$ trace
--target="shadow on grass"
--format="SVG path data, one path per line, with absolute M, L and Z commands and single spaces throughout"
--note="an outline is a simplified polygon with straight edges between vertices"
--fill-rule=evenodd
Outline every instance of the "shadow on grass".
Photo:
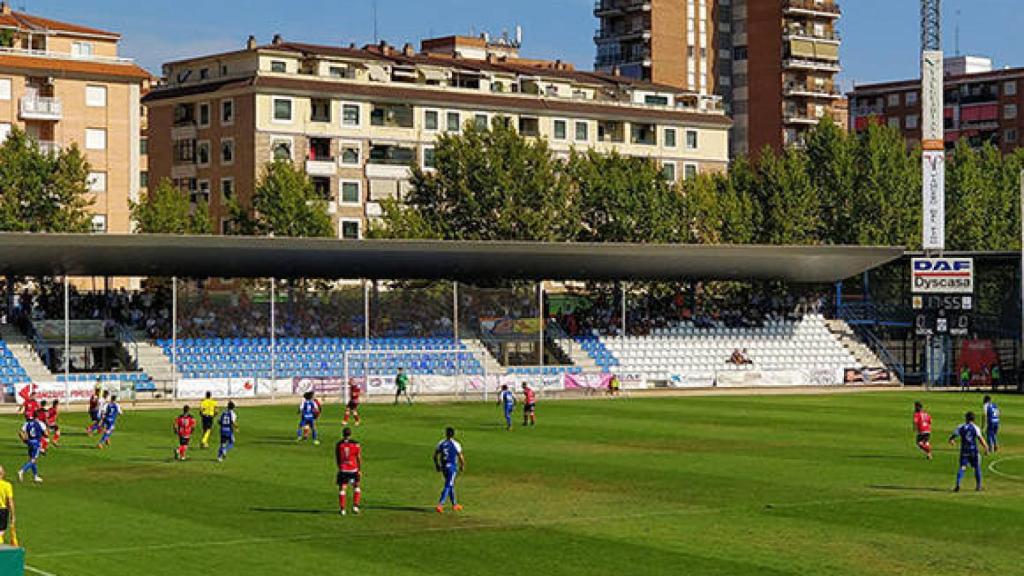
M 338 514 L 338 510 L 334 508 L 328 509 L 302 508 L 268 507 L 252 507 L 248 510 L 252 512 L 282 514 L 315 515 L 334 515 Z M 383 505 L 367 505 L 360 507 L 364 510 L 370 510 L 417 513 L 426 514 L 435 511 L 432 507 L 401 506 Z
M 949 492 L 950 490 L 932 487 L 921 487 L 897 485 L 869 485 L 868 487 L 875 490 L 898 491 L 924 492 L 941 493 Z

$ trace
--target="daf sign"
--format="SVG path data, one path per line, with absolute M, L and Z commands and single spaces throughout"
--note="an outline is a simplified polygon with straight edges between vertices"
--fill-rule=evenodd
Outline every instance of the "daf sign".
M 912 262 L 912 293 L 951 294 L 973 294 L 974 263 L 972 258 L 914 258 Z

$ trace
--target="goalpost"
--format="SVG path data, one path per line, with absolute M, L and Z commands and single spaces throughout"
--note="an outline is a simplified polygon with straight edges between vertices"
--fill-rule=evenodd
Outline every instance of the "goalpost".
M 340 395 L 343 403 L 348 402 L 348 382 L 353 378 L 381 378 L 393 383 L 399 367 L 404 369 L 410 380 L 408 393 L 412 396 L 434 393 L 439 394 L 448 394 L 465 399 L 470 393 L 470 378 L 477 376 L 486 381 L 486 372 L 471 375 L 466 373 L 471 366 L 474 355 L 470 350 L 438 349 L 412 349 L 410 350 L 350 350 L 344 352 L 343 375 L 344 380 Z M 430 362 L 445 361 L 445 366 L 431 367 Z M 483 385 L 481 391 L 485 400 L 487 399 L 487 386 Z M 450 386 L 444 386 L 443 378 L 451 378 Z

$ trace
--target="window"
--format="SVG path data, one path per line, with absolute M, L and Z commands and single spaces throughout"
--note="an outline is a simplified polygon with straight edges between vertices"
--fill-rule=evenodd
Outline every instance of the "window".
M 565 140 L 567 137 L 567 122 L 564 120 L 554 120 L 553 129 L 554 139 L 559 140 Z
M 172 156 L 175 164 L 190 164 L 195 162 L 195 149 L 196 145 L 195 140 L 188 139 L 184 140 L 175 141 L 172 146 Z
M 676 169 L 677 167 L 675 162 L 664 162 L 662 165 L 662 176 L 666 181 L 671 182 L 675 182 L 677 177 L 676 174 Z
M 86 86 L 86 107 L 106 107 L 107 103 L 107 88 L 104 86 Z
M 356 240 L 360 238 L 360 232 L 361 222 L 358 220 L 340 220 L 339 238 L 346 239 Z
M 102 193 L 107 191 L 107 174 L 104 172 L 90 172 L 87 180 L 89 191 L 95 193 Z
M 353 143 L 349 144 L 341 144 L 340 161 L 342 165 L 351 166 L 358 166 L 361 162 L 361 145 L 357 143 Z
M 575 141 L 589 141 L 589 126 L 587 122 L 575 122 Z
M 424 113 L 424 129 L 430 131 L 434 131 L 438 130 L 439 126 L 439 113 L 434 110 L 426 110 Z
M 905 94 L 905 101 L 907 106 L 912 106 L 917 104 L 918 100 L 918 94 L 916 91 L 912 91 Z
M 630 124 L 630 140 L 632 144 L 639 145 L 647 145 L 651 146 L 656 145 L 656 130 L 655 125 L 651 124 L 635 123 Z
M 520 117 L 518 130 L 522 136 L 538 137 L 540 133 L 540 128 L 539 119 L 535 117 Z
M 331 121 L 331 114 L 332 102 L 328 99 L 311 99 L 311 122 L 330 123 Z
M 233 100 L 223 100 L 221 103 L 221 109 L 220 120 L 222 126 L 229 126 L 234 124 L 234 104 Z
M 1003 92 L 1004 96 L 1015 96 L 1017 93 L 1017 81 L 1013 80 L 1004 82 Z
M 698 168 L 697 164 L 688 163 L 684 165 L 683 176 L 685 180 L 690 180 L 696 178 L 698 172 Z
M 454 132 L 459 132 L 461 129 L 461 120 L 460 113 L 456 112 L 448 112 L 446 121 L 447 127 L 447 131 Z
M 384 144 L 371 146 L 369 153 L 369 164 L 388 165 L 411 166 L 415 163 L 416 153 L 415 149 L 396 145 Z
M 361 117 L 360 106 L 357 104 L 348 103 L 342 105 L 342 125 L 349 127 L 359 127 L 361 124 Z
M 409 105 L 374 104 L 371 113 L 371 126 L 394 128 L 414 128 L 414 118 L 413 107 Z
M 314 194 L 317 198 L 326 202 L 330 202 L 332 198 L 331 187 L 331 178 L 327 177 L 314 177 L 316 176 L 310 178 Z
M 670 148 L 675 148 L 677 145 L 677 134 L 675 129 L 669 128 L 664 130 L 664 146 Z
M 1004 106 L 1004 119 L 1013 119 L 1017 118 L 1018 113 L 1016 104 L 1008 104 Z
M 221 226 L 221 235 L 225 235 L 225 236 L 234 234 L 235 224 L 233 220 L 224 218 L 220 220 Z
M 86 129 L 85 140 L 85 148 L 88 150 L 106 150 L 106 138 L 107 134 L 105 129 Z
M 1013 144 L 1018 141 L 1018 135 L 1016 129 L 1007 129 L 1005 131 L 1004 138 L 1006 143 Z
M 211 188 L 210 180 L 198 180 L 198 189 L 190 195 L 190 201 L 194 204 L 209 204 Z
M 234 163 L 235 140 L 231 138 L 221 139 L 220 154 L 220 163 L 223 165 L 230 165 Z
M 361 182 L 354 180 L 342 180 L 340 184 L 340 200 L 341 204 L 361 204 Z
M 474 114 L 474 123 L 477 128 L 485 131 L 488 127 L 488 118 L 486 114 Z
M 685 135 L 686 139 L 686 149 L 693 150 L 697 149 L 699 146 L 699 142 L 698 131 L 694 130 L 687 130 Z
M 901 129 L 901 121 L 900 117 L 896 116 L 892 116 L 887 119 L 887 124 L 889 127 L 897 130 Z
M 273 98 L 273 121 L 281 123 L 292 122 L 293 103 L 290 98 Z
M 210 126 L 211 122 L 211 108 L 209 103 L 200 103 L 198 106 L 198 124 L 200 128 L 205 128 Z
M 148 138 L 144 137 L 140 139 L 139 152 L 140 155 L 144 156 L 148 155 Z
M 277 139 L 272 141 L 271 148 L 273 160 L 277 161 L 280 160 L 290 160 L 293 158 L 292 153 L 293 142 L 289 139 Z
M 234 178 L 228 177 L 226 178 L 222 178 L 220 182 L 220 191 L 223 205 L 228 203 L 235 197 Z
M 284 61 L 278 61 L 276 60 L 271 62 L 271 72 L 278 73 L 287 73 L 287 63 Z
M 644 95 L 644 104 L 648 105 L 667 106 L 669 105 L 669 99 L 667 96 L 653 95 Z
M 905 117 L 905 128 L 912 130 L 918 128 L 919 120 L 918 115 L 909 115 Z
M 888 95 L 887 102 L 888 107 L 898 107 L 900 104 L 900 94 L 896 93 L 897 94 L 892 94 Z
M 142 188 L 148 188 L 149 184 L 149 175 L 148 171 L 141 171 L 139 176 L 140 186 Z
M 431 147 L 423 147 L 423 160 L 422 164 L 424 168 L 431 169 L 436 168 L 436 153 L 435 148 Z
M 196 152 L 197 164 L 200 166 L 209 166 L 211 161 L 211 145 L 209 141 L 197 141 Z
M 7 101 L 11 100 L 12 96 L 12 83 L 11 79 L 7 78 L 0 78 L 0 101 Z
M 107 232 L 107 219 L 106 215 L 102 214 L 97 214 L 92 216 L 92 232 L 96 234 L 101 234 Z
M 88 42 L 72 42 L 72 56 L 85 58 L 93 56 L 93 44 Z
M 354 76 L 350 67 L 346 66 L 329 66 L 329 76 L 333 78 L 353 78 Z
M 0 123 L 0 143 L 3 143 L 8 138 L 10 133 L 12 129 L 12 125 L 9 123 Z

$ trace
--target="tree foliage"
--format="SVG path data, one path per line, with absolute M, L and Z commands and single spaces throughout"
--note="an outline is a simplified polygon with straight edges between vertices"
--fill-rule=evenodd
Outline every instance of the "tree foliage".
M 334 232 L 326 200 L 318 196 L 308 175 L 288 160 L 280 160 L 267 164 L 255 188 L 251 203 L 247 206 L 236 200 L 230 205 L 236 233 L 244 235 L 270 235 L 282 237 L 332 237 Z
M 208 206 L 204 203 L 199 203 L 193 208 L 186 194 L 174 187 L 170 180 L 163 179 L 137 202 L 130 202 L 131 217 L 137 233 L 192 235 L 211 234 L 212 229 Z
M 19 129 L 14 129 L 0 146 L 0 230 L 26 232 L 88 232 L 92 226 L 88 209 L 92 202 L 88 198 L 90 168 L 78 147 L 74 145 L 55 153 L 42 152 L 37 143 Z

